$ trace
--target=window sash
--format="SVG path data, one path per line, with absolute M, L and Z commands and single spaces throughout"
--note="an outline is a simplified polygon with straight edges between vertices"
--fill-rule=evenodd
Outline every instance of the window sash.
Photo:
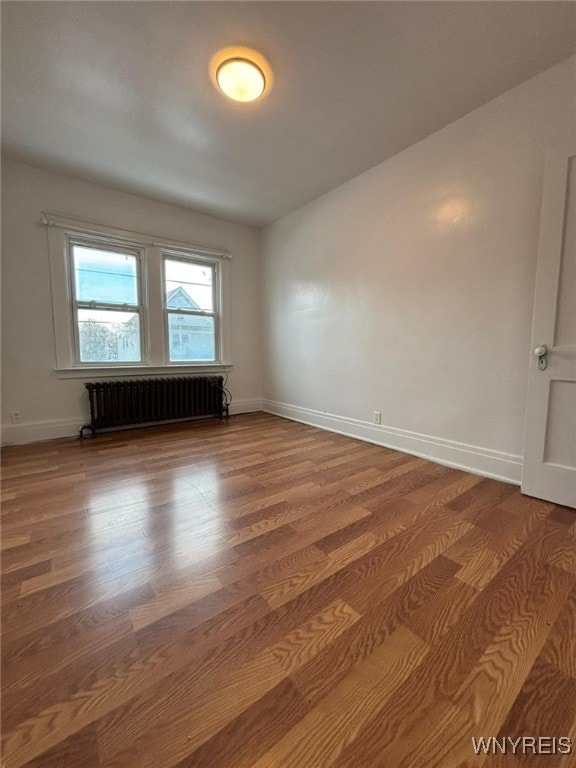
M 138 306 L 142 307 L 143 303 L 142 298 L 142 269 L 143 253 L 141 249 L 130 247 L 111 240 L 106 241 L 103 237 L 92 239 L 88 237 L 72 237 L 68 236 L 68 254 L 70 286 L 73 302 L 92 304 L 92 302 L 81 302 L 77 299 L 76 292 L 76 273 L 74 255 L 74 247 L 76 246 L 97 251 L 105 251 L 135 258 L 136 270 L 136 285 Z M 96 299 L 94 303 L 115 305 L 115 302 L 101 302 Z M 136 306 L 130 304 L 127 306 Z
M 214 321 L 213 331 L 214 337 L 214 358 L 209 362 L 220 362 L 222 357 L 221 342 L 221 305 L 220 296 L 221 290 L 219 262 L 211 258 L 193 253 L 188 255 L 181 252 L 162 251 L 162 288 L 164 312 L 165 348 L 166 362 L 173 364 L 183 364 L 206 361 L 192 358 L 187 360 L 172 360 L 170 356 L 170 334 L 168 318 L 170 314 L 206 317 L 212 317 Z M 212 310 L 205 310 L 179 309 L 167 307 L 166 261 L 177 261 L 198 266 L 210 266 L 212 270 Z
M 92 309 L 97 310 L 101 309 L 106 310 L 141 312 L 144 309 L 143 305 L 122 303 L 111 303 L 95 301 L 78 301 L 74 300 L 75 307 L 82 309 Z
M 171 308 L 165 307 L 165 312 L 167 313 L 183 315 L 183 314 L 199 316 L 204 317 L 212 317 L 217 318 L 219 314 L 215 311 L 201 310 L 181 309 Z
M 138 308 L 126 307 L 122 305 L 105 306 L 94 303 L 90 303 L 87 307 L 78 304 L 75 309 L 75 318 L 74 329 L 75 333 L 74 340 L 77 367 L 87 366 L 91 367 L 96 366 L 116 367 L 135 366 L 142 366 L 144 359 L 144 352 L 143 341 L 144 335 L 142 314 Z M 93 360 L 85 361 L 81 359 L 80 334 L 80 320 L 78 311 L 84 309 L 100 311 L 121 312 L 130 313 L 138 316 L 139 342 L 140 357 L 136 360 L 118 359 L 120 360 Z
M 205 267 L 210 266 L 212 270 L 212 310 L 195 310 L 198 311 L 220 313 L 219 295 L 220 275 L 218 262 L 205 256 L 200 256 L 192 253 L 188 256 L 182 254 L 162 251 L 162 274 L 163 304 L 166 310 L 167 289 L 166 266 L 166 261 L 178 261 L 182 263 Z M 185 311 L 193 311 L 191 310 L 182 310 Z
M 67 250 L 68 282 L 71 298 L 73 346 L 74 362 L 75 367 L 102 365 L 108 367 L 123 366 L 137 366 L 148 363 L 146 325 L 146 308 L 143 302 L 143 271 L 142 267 L 143 257 L 142 250 L 130 247 L 103 237 L 79 236 L 67 236 Z M 91 301 L 81 301 L 76 298 L 76 276 L 74 254 L 74 246 L 92 249 L 98 251 L 107 251 L 135 257 L 136 271 L 136 283 L 138 304 Z M 131 312 L 138 315 L 138 321 L 140 348 L 140 358 L 135 361 L 120 360 L 116 361 L 82 361 L 80 347 L 80 329 L 79 312 L 82 308 L 98 311 L 120 311 Z
M 165 310 L 166 346 L 166 351 L 167 363 L 177 365 L 177 364 L 204 363 L 215 363 L 219 362 L 219 319 L 217 314 L 212 312 L 197 312 L 189 311 L 184 313 L 177 310 Z M 211 335 L 214 351 L 214 356 L 210 358 L 171 358 L 170 329 L 169 319 L 170 315 L 177 316 L 185 315 L 189 317 L 211 317 L 213 320 L 213 326 Z M 191 329 L 184 331 L 178 331 L 182 337 L 189 334 L 194 335 L 194 331 Z

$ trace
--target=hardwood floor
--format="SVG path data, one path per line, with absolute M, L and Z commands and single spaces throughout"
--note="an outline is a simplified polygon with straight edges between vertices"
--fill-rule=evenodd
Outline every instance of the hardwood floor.
M 576 765 L 576 755 L 474 754 L 472 737 L 571 737 L 576 751 L 576 511 L 520 495 L 518 488 L 262 413 L 216 422 L 171 426 L 11 448 L 4 450 L 2 574 L 3 626 L 3 765 L 66 768 L 106 766 L 121 768 L 455 768 L 542 766 L 564 768 Z

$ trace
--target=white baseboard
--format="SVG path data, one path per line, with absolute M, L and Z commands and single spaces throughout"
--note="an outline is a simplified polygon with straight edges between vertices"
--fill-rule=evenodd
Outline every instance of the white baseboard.
M 80 428 L 85 420 L 79 418 L 75 420 L 55 420 L 18 424 L 11 424 L 2 426 L 1 435 L 1 445 L 24 444 L 49 440 L 59 438 L 77 436 Z
M 25 444 L 65 437 L 77 437 L 82 424 L 89 420 L 80 418 L 73 420 L 56 420 L 17 424 L 9 424 L 2 427 L 1 434 L 1 445 Z M 245 399 L 231 402 L 230 415 L 260 411 L 264 408 L 262 399 Z
M 263 410 L 263 399 L 233 400 L 230 406 L 230 415 L 236 415 L 246 413 L 261 411 Z
M 345 417 L 264 399 L 263 410 L 272 414 L 393 449 L 478 475 L 520 485 L 522 466 L 521 456 L 458 442 L 437 437 Z

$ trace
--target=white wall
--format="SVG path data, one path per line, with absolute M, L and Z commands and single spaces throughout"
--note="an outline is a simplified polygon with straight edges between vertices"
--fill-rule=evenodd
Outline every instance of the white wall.
M 264 233 L 265 408 L 270 411 L 491 475 L 519 482 L 538 230 L 545 148 L 575 135 L 576 58 L 572 58 L 496 99 L 462 119 L 270 226 Z M 372 426 L 373 410 L 382 411 L 382 427 Z
M 2 442 L 25 442 L 77 433 L 78 428 L 88 417 L 87 396 L 82 380 L 59 379 L 54 373 L 55 352 L 46 228 L 38 225 L 41 210 L 85 220 L 232 252 L 231 272 L 232 312 L 232 360 L 234 364 L 229 380 L 236 411 L 261 409 L 262 392 L 259 269 L 259 232 L 254 229 L 196 213 L 5 159 L 2 166 Z M 11 413 L 20 411 L 21 424 L 11 424 Z

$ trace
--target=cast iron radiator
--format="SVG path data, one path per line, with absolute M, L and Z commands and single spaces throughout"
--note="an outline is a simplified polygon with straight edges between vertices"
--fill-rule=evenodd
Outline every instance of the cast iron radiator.
M 99 430 L 124 426 L 175 420 L 181 420 L 208 417 L 223 417 L 228 415 L 228 395 L 222 376 L 192 376 L 186 377 L 125 380 L 107 382 L 89 383 L 85 385 L 89 395 L 91 421 L 80 429 L 81 438 L 85 429 L 90 429 L 93 436 Z

